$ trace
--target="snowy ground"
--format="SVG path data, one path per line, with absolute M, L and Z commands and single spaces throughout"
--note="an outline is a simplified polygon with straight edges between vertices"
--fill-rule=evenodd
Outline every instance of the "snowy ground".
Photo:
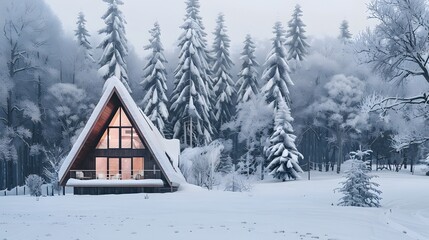
M 255 185 L 251 192 L 241 193 L 202 190 L 192 186 L 187 186 L 179 192 L 164 194 L 149 194 L 149 199 L 145 199 L 143 194 L 92 196 L 76 196 L 72 195 L 36 198 L 28 196 L 14 196 L 0 197 L 0 240 L 41 239 L 154 239 L 259 239 L 372 239 L 377 240 L 412 239 L 429 240 L 429 177 L 425 177 L 421 171 L 414 175 L 405 172 L 397 173 L 384 171 L 378 173 L 381 177 L 377 179 L 383 192 L 382 208 L 369 208 L 339 207 L 335 205 L 340 195 L 333 192 L 341 178 L 333 173 L 323 173 L 313 172 L 311 181 L 306 180 L 305 173 L 302 180 L 282 183 L 270 180 Z

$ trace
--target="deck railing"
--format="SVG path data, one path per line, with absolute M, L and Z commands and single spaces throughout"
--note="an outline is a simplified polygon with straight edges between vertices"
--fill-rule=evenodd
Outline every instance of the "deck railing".
M 116 171 L 107 171 L 85 170 L 70 170 L 69 174 L 71 178 L 82 180 L 90 180 L 94 179 L 107 180 L 127 180 L 156 179 L 161 179 L 161 170 L 150 170 Z

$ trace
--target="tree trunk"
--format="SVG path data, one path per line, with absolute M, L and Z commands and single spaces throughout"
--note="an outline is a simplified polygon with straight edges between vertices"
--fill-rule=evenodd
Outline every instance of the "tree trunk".
M 3 177 L 2 181 L 3 179 L 2 184 L 2 190 L 7 188 L 7 165 L 5 160 L 3 161 L 2 162 L 2 168 L 3 174 L 2 179 Z
M 337 138 L 337 142 L 339 150 L 338 153 L 337 167 L 336 171 L 339 175 L 341 169 L 341 165 L 343 156 L 343 142 L 342 135 L 340 131 L 338 131 Z
M 13 105 L 12 101 L 13 93 L 10 89 L 8 92 L 7 103 L 7 124 L 6 124 L 8 128 L 12 128 L 13 116 Z M 9 188 L 11 184 L 10 173 L 9 175 L 11 166 L 10 162 L 14 160 L 11 159 L 5 159 L 4 166 L 4 187 L 9 189 Z M 9 144 L 13 145 L 13 141 Z
M 184 121 L 183 124 L 183 132 L 184 130 L 183 134 L 184 140 L 184 144 L 186 147 L 187 141 L 187 136 L 186 125 L 186 121 Z
M 189 133 L 190 145 L 191 149 L 193 146 L 193 140 L 192 142 L 193 138 L 193 131 L 192 127 L 193 129 L 192 125 L 193 127 L 192 117 L 190 117 L 190 129 Z
M 247 148 L 246 158 L 247 172 L 247 178 L 249 177 L 250 171 L 250 139 L 248 138 L 246 142 Z

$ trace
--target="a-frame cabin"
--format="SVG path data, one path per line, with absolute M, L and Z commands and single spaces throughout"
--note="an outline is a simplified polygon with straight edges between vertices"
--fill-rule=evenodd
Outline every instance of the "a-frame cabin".
M 59 172 L 59 184 L 64 187 L 73 187 L 74 194 L 109 194 L 155 192 L 169 192 L 176 191 L 181 183 L 185 181 L 178 167 L 180 145 L 178 140 L 168 140 L 162 137 L 159 131 L 137 105 L 120 81 L 115 76 L 106 81 L 103 94 L 88 121 L 65 160 Z

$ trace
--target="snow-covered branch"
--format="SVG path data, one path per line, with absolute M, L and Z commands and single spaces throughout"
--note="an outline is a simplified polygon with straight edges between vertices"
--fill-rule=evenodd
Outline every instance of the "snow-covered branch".
M 393 136 L 392 139 L 391 146 L 398 151 L 408 148 L 410 145 L 417 144 L 421 144 L 426 142 L 429 141 L 429 137 L 425 136 L 421 134 L 416 134 L 415 132 L 411 132 L 407 134 L 398 134 Z
M 377 20 L 380 23 L 375 27 L 373 31 L 368 30 L 360 36 L 360 40 L 362 47 L 357 51 L 365 57 L 364 62 L 372 64 L 373 68 L 381 73 L 382 76 L 388 80 L 393 80 L 402 81 L 414 76 L 421 76 L 429 83 L 428 58 L 429 39 L 427 37 L 429 31 L 428 10 L 426 0 L 420 0 L 406 1 L 400 0 L 374 0 L 368 6 L 370 18 Z
M 362 109 L 367 112 L 375 112 L 380 111 L 385 113 L 389 110 L 398 110 L 402 109 L 407 105 L 412 105 L 429 104 L 429 96 L 427 93 L 423 93 L 423 94 L 412 97 L 389 97 L 383 98 L 382 96 L 374 94 L 369 96 L 364 100 Z

